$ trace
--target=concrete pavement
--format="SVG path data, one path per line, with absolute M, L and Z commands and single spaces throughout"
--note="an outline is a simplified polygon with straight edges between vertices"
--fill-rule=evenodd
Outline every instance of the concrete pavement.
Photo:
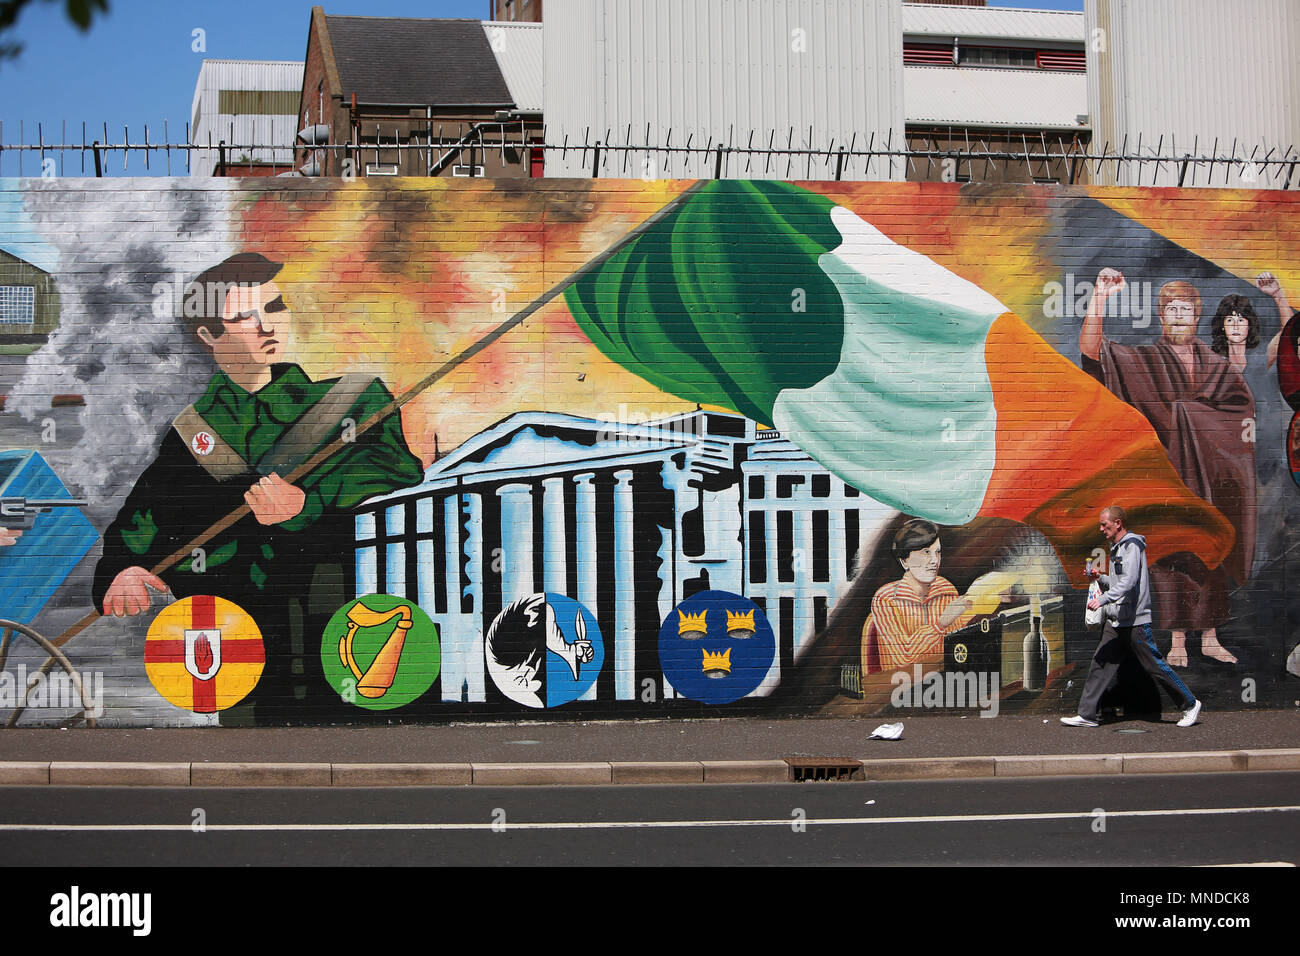
M 0 784 L 104 786 L 428 786 L 657 783 L 767 783 L 801 779 L 915 780 L 966 777 L 1300 770 L 1300 713 L 1292 709 L 1205 713 L 1203 723 L 1191 728 L 1176 728 L 1173 715 L 1158 723 L 1129 719 L 1094 729 L 1063 727 L 1055 716 L 1004 715 L 991 719 L 944 714 L 865 719 L 836 718 L 568 721 L 321 728 L 103 729 L 7 729 L 0 731 Z M 867 739 L 876 725 L 897 720 L 904 724 L 903 738 L 895 741 Z

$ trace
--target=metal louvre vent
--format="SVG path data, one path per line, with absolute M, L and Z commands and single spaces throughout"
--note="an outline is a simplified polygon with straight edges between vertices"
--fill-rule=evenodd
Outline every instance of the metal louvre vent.
M 904 43 L 904 64 L 919 65 L 954 65 L 955 61 L 952 44 L 926 44 Z
M 1037 56 L 1037 65 L 1039 69 L 1082 71 L 1086 71 L 1086 55 L 1084 51 L 1045 51 L 1039 50 Z

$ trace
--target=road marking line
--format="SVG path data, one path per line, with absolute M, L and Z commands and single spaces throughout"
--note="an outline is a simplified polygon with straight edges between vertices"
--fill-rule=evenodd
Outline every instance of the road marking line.
M 1096 819 L 1098 812 L 1081 812 L 856 818 L 727 820 L 676 821 L 609 821 L 466 823 L 300 823 L 278 824 L 206 824 L 201 830 L 226 832 L 245 831 L 399 831 L 548 830 L 739 827 L 764 826 L 788 827 L 795 823 L 806 826 L 918 824 L 922 823 L 1017 822 L 1051 820 Z M 87 832 L 179 832 L 195 830 L 193 824 L 0 824 L 0 832 L 21 831 Z M 1105 818 L 1218 815 L 1290 812 L 1300 811 L 1300 805 L 1282 806 L 1104 811 Z

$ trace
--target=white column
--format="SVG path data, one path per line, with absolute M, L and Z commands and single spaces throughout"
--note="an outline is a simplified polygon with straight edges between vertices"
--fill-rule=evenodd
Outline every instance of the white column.
M 567 541 L 565 521 L 564 490 L 566 479 L 562 477 L 550 477 L 543 480 L 543 578 L 545 591 L 567 595 Z
M 377 547 L 373 544 L 355 549 L 355 576 L 354 580 L 356 595 L 363 596 L 375 592 L 377 585 Z M 374 539 L 376 532 L 376 515 L 372 512 L 356 515 L 354 538 L 359 539 Z
M 449 618 L 461 615 L 461 574 L 465 557 L 460 548 L 460 513 L 461 499 L 458 494 L 449 494 L 443 501 L 445 571 L 445 587 L 447 598 L 447 614 Z
M 773 596 L 779 592 L 781 585 L 778 579 L 779 571 L 779 548 L 777 524 L 777 513 L 775 508 L 765 508 L 764 515 L 766 542 L 765 552 L 767 573 L 766 578 L 766 595 Z
M 833 500 L 827 505 L 828 515 L 828 558 L 829 586 L 832 606 L 845 591 L 848 585 L 848 572 L 846 560 L 845 523 L 842 502 Z
M 501 602 L 503 608 L 516 599 L 534 593 L 532 496 L 530 486 L 522 483 L 502 485 L 496 492 L 500 500 L 501 578 Z
M 695 566 L 684 559 L 682 553 L 682 524 L 686 503 L 683 499 L 686 494 L 696 498 L 698 493 L 687 485 L 688 473 L 669 459 L 661 467 L 662 484 L 672 495 L 673 514 L 672 545 L 673 553 L 669 564 L 671 583 L 670 607 L 681 601 L 684 588 L 684 578 L 689 571 L 693 571 Z
M 386 532 L 389 538 L 385 546 L 386 593 L 401 597 L 407 597 L 405 519 L 406 503 L 400 502 L 386 508 L 384 518 Z
M 463 496 L 467 541 L 465 547 L 465 570 L 469 583 L 467 590 L 473 606 L 467 620 L 462 618 L 466 625 L 459 637 L 467 648 L 464 667 L 469 686 L 469 699 L 472 703 L 485 701 L 484 668 L 484 635 L 488 623 L 483 620 L 483 510 L 481 494 L 467 493 Z
M 412 589 L 418 595 L 417 602 L 432 617 L 436 608 L 435 549 L 441 545 L 434 539 L 421 539 L 416 542 L 416 580 Z M 424 496 L 415 501 L 417 533 L 431 533 L 433 529 L 433 518 L 435 499 L 429 496 Z
M 771 668 L 752 696 L 767 696 L 780 684 L 780 595 L 784 586 L 778 579 L 779 570 L 778 565 L 779 545 L 777 531 L 777 515 L 774 501 L 764 508 L 766 539 L 766 553 L 767 583 L 759 590 L 765 598 L 766 607 L 764 612 L 773 631 L 775 642 L 775 651 Z M 775 488 L 774 480 L 768 487 Z
M 444 582 L 447 596 L 447 612 L 440 616 L 431 614 L 435 607 L 433 582 L 429 581 L 429 603 L 423 605 L 438 624 L 441 650 L 442 695 L 444 701 L 457 702 L 461 700 L 462 686 L 467 687 L 469 700 L 481 699 L 483 663 L 481 651 L 476 654 L 478 634 L 473 627 L 471 618 L 461 613 L 461 572 L 467 556 L 460 548 L 461 497 L 452 493 L 442 500 L 444 527 L 443 547 L 446 561 Z M 475 697 L 475 673 L 480 697 Z
M 596 616 L 597 612 L 597 557 L 594 473 L 582 473 L 574 476 L 576 495 L 575 505 L 577 588 L 576 599 Z M 611 667 L 611 647 L 607 635 L 602 635 L 605 645 L 605 667 Z M 586 700 L 597 700 L 597 689 L 595 682 L 579 699 Z
M 811 516 L 809 511 L 810 497 L 802 491 L 805 486 L 800 486 L 799 498 L 793 516 L 793 537 L 795 548 L 801 552 L 802 560 L 796 562 L 792 590 L 794 601 L 793 622 L 794 652 L 796 660 L 801 649 L 809 639 L 813 621 L 812 606 L 812 596 L 815 588 L 812 571 L 813 561 L 813 540 Z
M 616 484 L 614 492 L 614 574 L 615 596 L 614 655 L 616 700 L 631 700 L 636 698 L 635 676 L 635 584 L 633 574 L 633 494 L 631 485 L 633 473 L 630 469 L 621 469 L 614 473 Z

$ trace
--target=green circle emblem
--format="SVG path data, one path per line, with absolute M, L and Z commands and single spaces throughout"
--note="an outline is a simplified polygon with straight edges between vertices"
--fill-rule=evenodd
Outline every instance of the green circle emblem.
M 351 601 L 334 613 L 322 637 L 321 658 L 325 678 L 343 700 L 369 710 L 388 710 L 403 706 L 419 698 L 432 686 L 440 671 L 440 648 L 437 627 L 422 609 L 406 599 L 390 595 L 373 594 Z

